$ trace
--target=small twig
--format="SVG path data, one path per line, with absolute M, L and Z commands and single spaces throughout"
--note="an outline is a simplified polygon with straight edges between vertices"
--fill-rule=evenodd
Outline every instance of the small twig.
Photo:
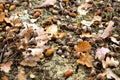
M 59 5 L 61 10 L 63 11 L 64 9 L 62 5 L 62 0 L 58 0 Z
M 3 48 L 2 52 L 1 50 L 0 59 L 0 63 L 2 63 L 3 62 L 4 54 L 7 49 L 7 45 L 6 44 Z

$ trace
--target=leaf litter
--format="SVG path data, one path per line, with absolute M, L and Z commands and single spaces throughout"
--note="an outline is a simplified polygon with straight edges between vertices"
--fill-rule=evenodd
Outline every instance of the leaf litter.
M 6 75 L 11 80 L 16 77 L 12 78 L 12 76 L 16 75 L 14 71 L 17 66 L 17 79 L 20 80 L 29 80 L 30 78 L 38 80 L 46 79 L 51 80 L 64 79 L 62 80 L 70 79 L 72 80 L 77 79 L 77 80 L 81 79 L 86 80 L 90 79 L 94 80 L 98 79 L 102 80 L 111 79 L 119 80 L 120 79 L 118 75 L 116 75 L 120 73 L 115 74 L 112 70 L 118 68 L 119 70 L 119 51 L 116 51 L 119 47 L 120 42 L 119 41 L 119 34 L 117 19 L 112 18 L 118 13 L 116 10 L 115 5 L 118 1 L 114 2 L 113 6 L 111 7 L 112 1 L 107 2 L 105 1 L 99 1 L 87 0 L 83 1 L 77 0 L 76 1 L 72 0 L 48 0 L 40 1 L 41 5 L 39 5 L 34 1 L 24 1 L 10 0 L 7 2 L 1 2 L 0 5 L 0 62 L 0 79 L 4 80 Z M 20 6 L 25 7 L 23 6 L 28 6 L 27 10 L 23 10 Z M 98 72 L 91 76 L 90 72 Z M 36 9 L 35 3 L 40 10 Z M 78 22 L 78 17 L 82 21 Z M 55 17 L 57 16 L 57 18 L 50 17 L 51 15 Z M 65 67 L 62 71 L 61 67 Z M 22 9 L 21 11 L 16 9 Z M 77 26 L 74 28 L 72 27 Z M 77 25 L 74 24 L 77 23 Z M 2 74 L 2 79 L 1 77 Z

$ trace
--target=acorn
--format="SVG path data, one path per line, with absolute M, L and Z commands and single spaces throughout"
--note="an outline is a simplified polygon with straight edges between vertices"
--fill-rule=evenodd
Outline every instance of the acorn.
M 34 19 L 39 17 L 40 13 L 41 12 L 35 12 L 33 15 L 33 17 Z
M 3 30 L 0 26 L 0 31 L 2 31 Z
M 100 16 L 101 14 L 100 10 L 99 12 L 98 10 L 97 13 L 96 11 L 94 15 L 96 16 Z
M 76 17 L 77 15 L 77 14 L 73 12 L 68 14 L 72 17 Z
M 105 7 L 104 9 L 105 11 L 109 11 L 112 10 L 112 7 Z
M 49 49 L 45 52 L 45 56 L 51 56 L 54 52 L 55 51 L 51 48 Z
M 42 13 L 44 11 L 40 9 L 35 9 L 34 12 L 37 12 Z
M 62 39 L 66 36 L 66 33 L 62 32 L 61 34 L 60 32 L 59 38 Z
M 8 31 L 11 29 L 10 26 L 6 26 L 5 30 Z
M 16 7 L 16 5 L 11 5 L 9 9 L 11 11 L 13 11 Z
M 71 70 L 67 70 L 64 74 L 65 77 L 68 77 L 72 75 L 73 73 L 73 71 Z
M 61 0 L 66 3 L 67 2 L 69 2 L 69 0 Z
M 6 8 L 4 11 L 5 15 L 8 15 L 8 10 Z

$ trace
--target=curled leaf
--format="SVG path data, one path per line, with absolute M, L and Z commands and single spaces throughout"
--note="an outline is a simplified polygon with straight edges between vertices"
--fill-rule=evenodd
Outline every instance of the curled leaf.
M 119 65 L 119 61 L 115 60 L 114 59 L 113 57 L 109 58 L 111 57 L 107 57 L 105 61 L 103 59 L 102 62 L 103 68 L 106 68 L 111 66 L 116 67 Z
M 107 28 L 106 28 L 101 36 L 103 38 L 107 38 L 108 37 L 110 33 L 113 29 L 114 22 L 112 21 L 111 20 L 108 24 Z
M 103 48 L 98 48 L 96 53 L 95 58 L 97 58 L 101 61 L 104 60 L 106 54 L 110 52 L 111 51 L 107 48 L 101 47 Z

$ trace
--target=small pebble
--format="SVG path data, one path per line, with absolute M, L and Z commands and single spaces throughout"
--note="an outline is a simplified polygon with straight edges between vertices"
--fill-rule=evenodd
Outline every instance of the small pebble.
M 48 49 L 45 53 L 46 56 L 51 56 L 54 52 L 54 50 L 52 49 Z
M 39 12 L 35 12 L 33 15 L 33 17 L 34 19 L 39 17 L 40 13 Z
M 72 75 L 73 73 L 73 71 L 71 70 L 67 70 L 64 74 L 65 77 L 68 77 Z
M 52 10 L 52 13 L 56 15 L 58 14 L 58 11 L 56 10 Z
M 63 55 L 62 49 L 61 51 L 60 49 L 56 52 L 61 55 L 62 53 Z
M 16 5 L 11 5 L 9 9 L 11 11 L 13 11 L 16 7 Z

